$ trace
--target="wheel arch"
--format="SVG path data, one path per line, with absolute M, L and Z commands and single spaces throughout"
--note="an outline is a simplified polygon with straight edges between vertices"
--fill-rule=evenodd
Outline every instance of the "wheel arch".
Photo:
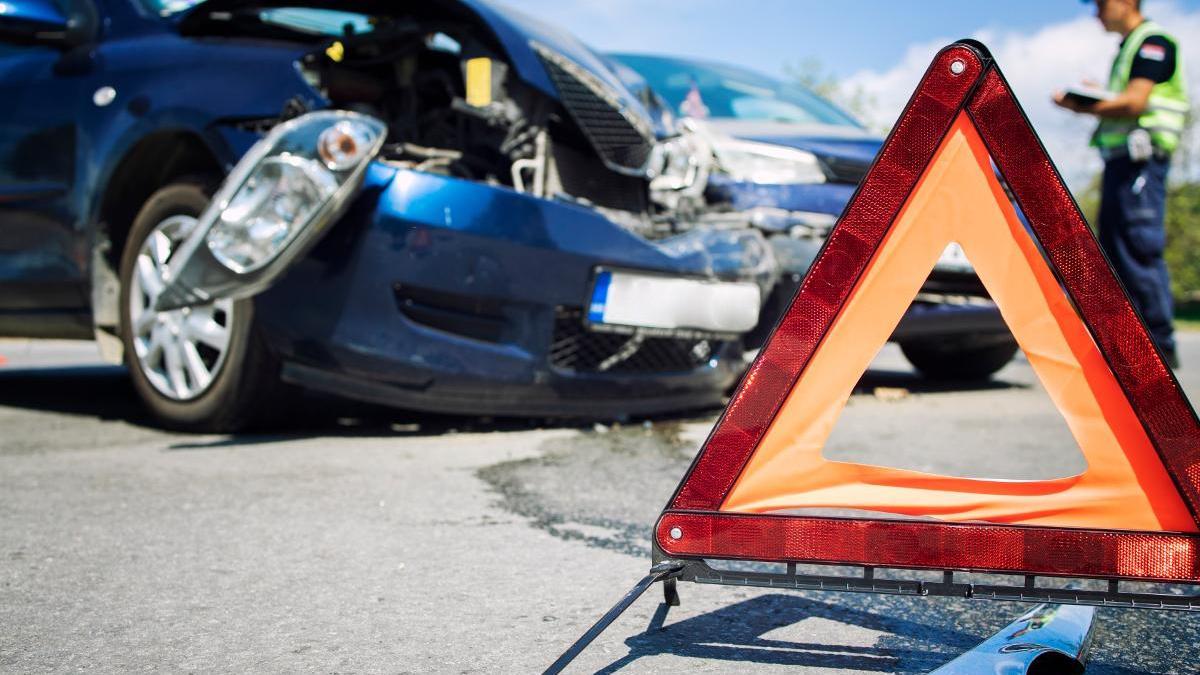
M 135 216 L 153 193 L 174 181 L 191 176 L 209 176 L 217 178 L 225 174 L 226 168 L 219 151 L 199 132 L 192 129 L 174 128 L 153 131 L 132 142 L 118 160 L 113 163 L 101 190 L 97 194 L 93 208 L 92 279 L 92 310 L 96 338 L 106 360 L 116 363 L 123 361 L 123 349 L 120 342 L 121 316 L 119 309 L 120 285 L 118 272 L 122 253 Z

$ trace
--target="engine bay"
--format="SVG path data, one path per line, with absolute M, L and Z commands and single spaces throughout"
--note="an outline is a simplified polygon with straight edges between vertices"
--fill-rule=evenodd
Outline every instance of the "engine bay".
M 398 166 L 503 186 L 539 197 L 572 201 L 601 211 L 616 222 L 655 239 L 692 228 L 694 217 L 705 209 L 703 199 L 709 152 L 677 129 L 668 130 L 665 140 L 659 140 L 646 115 L 622 108 L 598 78 L 547 47 L 535 46 L 562 98 L 556 99 L 518 78 L 491 36 L 469 22 L 390 16 L 373 18 L 368 32 L 358 32 L 348 23 L 343 35 L 325 40 L 297 64 L 304 78 L 329 101 L 331 107 L 364 113 L 385 121 L 390 133 L 379 160 Z

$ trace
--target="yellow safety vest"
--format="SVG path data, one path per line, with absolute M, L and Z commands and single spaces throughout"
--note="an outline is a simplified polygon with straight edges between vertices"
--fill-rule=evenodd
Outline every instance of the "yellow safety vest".
M 1146 110 L 1137 118 L 1103 118 L 1092 138 L 1092 144 L 1104 150 L 1115 150 L 1126 146 L 1129 133 L 1139 127 L 1150 132 L 1154 146 L 1168 153 L 1174 151 L 1179 144 L 1190 109 L 1182 56 L 1176 41 L 1153 22 L 1145 21 L 1132 31 L 1125 40 L 1115 60 L 1111 71 L 1108 90 L 1114 92 L 1123 92 L 1128 84 L 1133 62 L 1145 39 L 1150 36 L 1162 36 L 1175 47 L 1175 68 L 1171 79 L 1153 86 Z

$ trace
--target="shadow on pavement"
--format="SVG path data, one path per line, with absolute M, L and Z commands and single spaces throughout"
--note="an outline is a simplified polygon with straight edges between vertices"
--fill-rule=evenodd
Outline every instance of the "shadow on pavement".
M 518 431 L 541 428 L 591 428 L 593 423 L 570 419 L 552 419 L 536 417 L 480 417 L 445 415 L 393 409 L 376 405 L 307 393 L 298 397 L 284 421 L 269 428 L 253 432 L 219 436 L 196 434 L 196 442 L 188 442 L 186 432 L 169 450 L 189 450 L 260 445 L 319 436 L 362 437 L 415 437 L 498 431 Z M 97 364 L 65 367 L 0 368 L 0 407 L 31 410 L 128 423 L 133 426 L 162 430 L 163 426 L 146 410 L 129 380 L 124 367 Z M 711 414 L 717 411 L 692 411 L 674 415 L 654 416 L 652 420 L 690 419 Z
M 458 432 L 515 431 L 539 428 L 590 428 L 593 423 L 572 419 L 451 416 L 406 411 L 316 395 L 304 395 L 296 402 L 296 409 L 283 424 L 262 432 L 241 434 L 210 440 L 175 443 L 171 449 L 183 450 L 266 444 L 315 436 L 434 436 Z M 0 368 L 0 406 L 92 417 L 106 421 L 122 421 L 139 427 L 162 428 L 146 410 L 134 390 L 123 367 L 97 364 L 80 366 L 21 368 Z M 901 388 L 914 393 L 926 393 L 1002 389 L 1025 386 L 1002 381 L 961 383 L 925 380 L 911 372 L 872 370 L 866 373 L 855 389 L 856 394 L 869 394 L 879 387 Z M 654 422 L 693 419 L 709 416 L 720 411 L 692 411 L 627 420 L 636 424 L 647 418 Z
M 260 432 L 240 433 L 212 440 L 173 443 L 167 449 L 176 451 L 255 446 L 317 437 L 372 438 L 392 437 L 397 438 L 428 437 L 459 433 L 477 433 L 531 430 L 541 428 L 583 428 L 565 421 L 549 421 L 520 418 L 503 419 L 454 417 L 384 409 L 343 411 L 340 415 L 330 409 L 321 407 L 320 403 L 343 407 L 356 405 L 342 401 L 307 400 L 301 405 L 309 412 L 301 412 L 296 417 L 304 421 L 289 423 L 285 429 Z
M 664 626 L 668 607 L 661 603 L 646 632 L 626 639 L 630 653 L 600 669 L 600 673 L 614 673 L 642 658 L 663 654 L 732 662 L 835 669 L 859 672 L 904 673 L 927 673 L 978 644 L 983 638 L 903 619 L 884 616 L 842 605 L 829 604 L 794 595 L 770 594 L 743 601 L 702 615 Z M 872 646 L 843 645 L 818 642 L 795 642 L 764 637 L 768 632 L 800 622 L 809 618 L 821 618 L 886 634 Z
M 141 404 L 123 366 L 87 365 L 80 366 L 26 368 L 0 367 L 0 406 L 95 417 L 104 420 L 122 420 L 140 426 L 150 426 L 154 421 Z
M 219 447 L 268 443 L 316 435 L 377 436 L 437 435 L 459 431 L 498 430 L 532 428 L 546 421 L 535 419 L 497 419 L 427 415 L 390 409 L 333 398 L 305 395 L 296 400 L 296 409 L 283 424 L 260 433 L 247 433 L 194 443 L 179 443 L 172 447 L 177 449 Z M 123 366 L 87 365 L 66 367 L 0 368 L 0 406 L 88 417 L 106 421 L 121 421 L 136 426 L 161 429 L 162 425 L 147 411 L 135 391 Z
M 932 623 L 886 615 L 888 604 L 880 604 L 879 613 L 856 608 L 850 603 L 832 604 L 793 594 L 769 594 L 747 600 L 665 626 L 669 608 L 665 603 L 660 604 L 644 632 L 625 640 L 629 653 L 596 671 L 600 673 L 616 673 L 643 658 L 664 654 L 735 663 L 746 663 L 913 675 L 933 671 L 987 639 L 990 634 L 970 634 Z M 838 644 L 831 641 L 798 642 L 770 637 L 770 632 L 797 624 L 812 617 L 842 623 L 850 633 L 856 627 L 881 634 L 872 646 Z M 1137 675 L 1159 671 L 1112 665 L 1103 656 L 1088 663 L 1087 672 L 1099 675 Z M 1123 615 L 1116 613 L 1098 617 L 1101 627 L 1118 619 Z

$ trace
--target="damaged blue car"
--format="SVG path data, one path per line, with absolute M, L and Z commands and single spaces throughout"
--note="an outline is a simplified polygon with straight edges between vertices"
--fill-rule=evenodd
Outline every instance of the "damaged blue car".
M 404 3 L 369 1 L 6 0 L 0 19 L 0 89 L 8 105 L 0 120 L 0 335 L 97 339 L 106 358 L 127 364 L 135 389 L 162 423 L 184 429 L 233 431 L 279 411 L 290 389 L 302 388 L 411 409 L 454 413 L 613 417 L 715 406 L 743 369 L 742 338 L 761 323 L 760 309 L 778 280 L 778 264 L 761 231 L 736 212 L 710 209 L 704 195 L 712 163 L 700 143 L 634 90 L 606 62 L 568 34 L 481 0 Z

